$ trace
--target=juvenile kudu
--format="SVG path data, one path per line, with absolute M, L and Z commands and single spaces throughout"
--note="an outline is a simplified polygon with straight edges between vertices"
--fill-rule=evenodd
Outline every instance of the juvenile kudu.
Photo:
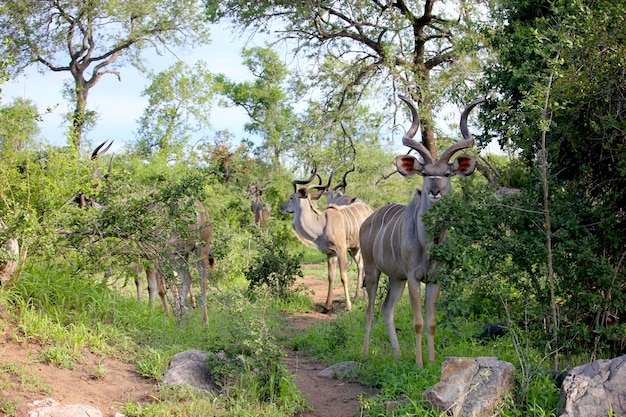
M 428 353 L 429 362 L 435 361 L 434 339 L 435 327 L 435 304 L 440 294 L 440 286 L 432 281 L 436 266 L 427 256 L 428 247 L 431 243 L 421 216 L 451 191 L 451 177 L 455 175 L 467 176 L 472 174 L 475 168 L 475 157 L 470 155 L 461 155 L 451 162 L 451 158 L 456 152 L 473 146 L 474 140 L 467 127 L 467 118 L 470 111 L 484 99 L 475 99 L 462 113 L 460 127 L 464 140 L 455 143 L 443 152 L 439 159 L 431 155 L 426 147 L 413 139 L 419 127 L 420 122 L 415 105 L 404 97 L 399 97 L 409 105 L 412 115 L 412 125 L 403 138 L 403 144 L 416 151 L 422 156 L 423 162 L 410 155 L 402 155 L 395 158 L 398 172 L 404 176 L 420 175 L 424 177 L 421 192 L 416 193 L 408 205 L 390 203 L 378 210 L 363 223 L 359 234 L 364 265 L 364 282 L 368 296 L 368 304 L 366 312 L 366 329 L 362 355 L 367 356 L 377 290 L 381 271 L 389 277 L 387 294 L 382 307 L 382 313 L 395 355 L 399 357 L 400 351 L 394 320 L 395 307 L 408 283 L 410 301 L 414 315 L 413 321 L 416 340 L 416 365 L 422 368 L 422 333 L 424 321 L 422 314 L 421 283 L 425 283 L 425 307 Z M 445 233 L 434 240 L 436 244 L 445 239 Z
M 177 236 L 167 243 L 169 253 L 173 268 L 181 279 L 181 287 L 180 292 L 175 292 L 174 297 L 176 314 L 180 315 L 182 309 L 185 304 L 185 298 L 189 293 L 194 305 L 195 301 L 191 292 L 192 278 L 190 270 L 190 264 L 192 260 L 196 263 L 200 282 L 203 319 L 204 324 L 208 324 L 208 315 L 206 299 L 207 295 L 207 277 L 209 270 L 213 270 L 215 265 L 212 247 L 213 228 L 210 223 L 210 217 L 204 205 L 198 201 L 195 208 L 196 218 L 188 224 L 189 233 L 184 236 Z
M 203 204 L 198 201 L 195 204 L 195 216 L 188 225 L 188 233 L 182 233 L 173 237 L 167 241 L 159 242 L 157 248 L 153 248 L 150 252 L 162 258 L 154 260 L 155 256 L 150 256 L 151 265 L 146 268 L 150 304 L 154 306 L 154 300 L 157 293 L 161 299 L 165 309 L 169 314 L 169 305 L 166 294 L 166 279 L 163 270 L 168 263 L 181 279 L 181 287 L 180 292 L 174 291 L 174 304 L 177 315 L 181 313 L 188 293 L 195 308 L 195 299 L 191 291 L 192 279 L 189 264 L 193 258 L 197 265 L 202 297 L 203 323 L 208 324 L 208 314 L 206 302 L 207 280 L 208 271 L 214 269 L 214 259 L 212 249 L 212 241 L 213 229 L 210 223 L 209 215 Z M 92 208 L 103 209 L 102 205 L 81 193 L 76 196 L 74 200 L 77 205 L 82 208 Z M 100 158 L 111 146 L 114 141 L 105 141 L 94 150 L 91 156 L 92 161 Z M 98 172 L 93 177 L 99 181 L 106 180 L 111 171 L 112 162 L 109 162 L 109 172 L 103 176 Z M 137 292 L 139 298 L 141 294 L 141 282 L 136 277 Z M 136 273 L 140 273 L 136 267 Z
M 324 313 L 331 309 L 332 301 L 333 283 L 336 269 L 335 258 L 339 266 L 340 276 L 344 291 L 347 309 L 352 310 L 348 287 L 347 274 L 347 253 L 348 251 L 358 268 L 357 290 L 354 297 L 358 297 L 359 291 L 362 281 L 362 262 L 359 246 L 359 232 L 361 224 L 373 211 L 368 205 L 362 202 L 345 205 L 331 205 L 322 211 L 318 211 L 313 205 L 312 201 L 320 198 L 327 186 L 318 185 L 298 188 L 298 185 L 307 185 L 317 176 L 315 171 L 308 180 L 293 180 L 294 191 L 289 200 L 281 208 L 281 213 L 293 213 L 292 225 L 297 236 L 304 244 L 316 248 L 327 255 L 328 281 L 328 292 Z M 312 188 L 317 191 L 311 193 Z

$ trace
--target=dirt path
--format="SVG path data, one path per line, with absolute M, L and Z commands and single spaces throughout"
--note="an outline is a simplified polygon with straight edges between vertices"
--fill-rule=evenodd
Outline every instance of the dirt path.
M 286 361 L 288 368 L 295 376 L 295 383 L 308 400 L 311 410 L 299 415 L 298 417 L 351 417 L 361 415 L 361 409 L 358 397 L 362 395 L 369 396 L 373 395 L 374 391 L 358 384 L 340 380 L 320 378 L 316 375 L 328 366 L 308 361 L 301 353 L 294 351 L 287 351 Z M 297 330 L 303 330 L 321 321 L 333 320 L 336 315 L 333 311 L 339 311 L 345 308 L 344 304 L 337 301 L 333 302 L 333 310 L 327 315 L 320 312 L 326 300 L 327 288 L 327 282 L 320 280 L 306 277 L 296 282 L 306 285 L 313 293 L 312 297 L 317 307 L 317 312 L 300 314 L 289 316 L 286 320 Z M 342 292 L 340 285 L 336 285 L 334 289 L 335 297 Z
M 0 366 L 5 367 L 9 364 L 20 369 L 25 376 L 24 384 L 35 384 L 43 388 L 34 394 L 31 389 L 3 389 L 2 384 L 2 374 L 9 371 L 5 368 L 0 369 L 0 403 L 7 401 L 19 403 L 18 415 L 25 416 L 33 409 L 32 402 L 47 398 L 51 398 L 63 404 L 89 404 L 101 410 L 105 417 L 113 417 L 127 401 L 150 402 L 157 389 L 153 382 L 141 377 L 136 373 L 134 364 L 121 362 L 108 356 L 104 358 L 84 351 L 84 360 L 72 370 L 59 368 L 59 366 L 39 363 L 37 359 L 42 349 L 40 344 L 20 344 L 11 340 L 8 326 L 3 326 L 4 331 L 0 333 Z M 296 385 L 307 398 L 312 409 L 296 417 L 351 417 L 360 414 L 358 395 L 372 393 L 360 385 L 337 380 L 320 378 L 316 375 L 327 366 L 310 362 L 301 352 L 288 351 L 285 358 L 288 368 L 295 376 Z M 298 331 L 322 320 L 333 320 L 335 313 L 325 314 L 317 313 L 301 314 L 288 317 L 288 323 Z M 326 295 L 326 283 L 312 278 L 306 278 L 299 282 L 310 288 L 314 293 L 313 297 L 320 312 Z M 338 301 L 334 306 L 335 311 L 344 308 Z M 98 373 L 98 369 L 105 369 L 104 375 Z M 336 294 L 340 292 L 337 287 Z

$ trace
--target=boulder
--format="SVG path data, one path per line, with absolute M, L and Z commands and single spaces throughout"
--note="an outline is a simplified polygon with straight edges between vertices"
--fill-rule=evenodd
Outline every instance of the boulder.
M 513 388 L 515 381 L 513 364 L 490 357 L 465 358 L 449 357 L 442 364 L 441 380 L 433 387 L 424 392 L 424 399 L 431 404 L 438 410 L 453 416 L 460 416 L 475 417 L 492 414 L 496 406 L 502 402 L 502 395 Z
M 208 353 L 198 350 L 188 350 L 177 354 L 173 357 L 170 364 L 170 368 L 165 375 L 163 379 L 163 384 L 174 385 L 188 384 L 193 387 L 207 391 L 213 392 L 217 392 L 219 389 L 211 377 L 210 370 L 208 364 Z
M 361 365 L 357 362 L 351 361 L 342 362 L 326 368 L 318 373 L 317 376 L 321 378 L 334 379 L 344 379 L 348 375 L 356 368 Z
M 600 360 L 579 366 L 569 371 L 562 384 L 560 398 L 564 407 L 562 417 L 606 417 L 611 409 L 615 416 L 626 416 L 626 355 L 610 360 Z

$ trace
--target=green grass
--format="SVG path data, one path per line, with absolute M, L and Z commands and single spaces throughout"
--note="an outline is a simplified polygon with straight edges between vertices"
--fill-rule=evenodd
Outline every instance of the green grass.
M 54 364 L 60 367 L 72 369 L 83 360 L 82 351 L 87 350 L 100 355 L 107 354 L 135 364 L 140 374 L 160 382 L 174 354 L 189 349 L 200 349 L 210 352 L 222 351 L 231 356 L 241 355 L 248 358 L 247 364 L 255 369 L 253 376 L 245 378 L 223 377 L 223 390 L 229 394 L 200 399 L 192 394 L 165 389 L 153 404 L 127 404 L 125 414 L 129 416 L 176 415 L 235 415 L 288 416 L 305 407 L 304 401 L 280 360 L 282 351 L 276 336 L 284 326 L 278 311 L 261 302 L 252 303 L 241 295 L 241 291 L 223 291 L 213 288 L 210 304 L 210 325 L 202 326 L 201 309 L 186 310 L 181 319 L 171 318 L 151 310 L 147 303 L 139 303 L 134 296 L 122 296 L 116 291 L 92 281 L 78 279 L 67 272 L 46 268 L 30 268 L 0 294 L 0 300 L 7 319 L 15 324 L 11 337 L 19 343 L 36 342 L 43 346 L 41 354 L 33 360 Z M 94 375 L 102 375 L 105 369 L 93 369 Z M 12 408 L 12 404 L 0 404 L 4 408 Z M 305 304 L 299 297 L 295 297 L 298 303 Z M 246 374 L 247 369 L 240 369 L 241 374 Z
M 415 341 L 412 326 L 412 312 L 406 294 L 398 305 L 396 312 L 396 324 L 402 355 L 398 358 L 394 357 L 378 304 L 371 338 L 368 358 L 362 358 L 361 353 L 365 325 L 364 300 L 355 303 L 353 310 L 339 315 L 336 320 L 321 323 L 303 333 L 294 336 L 292 347 L 308 354 L 325 363 L 335 363 L 343 361 L 360 361 L 362 365 L 352 378 L 362 384 L 379 388 L 380 392 L 377 396 L 362 401 L 371 416 L 395 416 L 399 415 L 422 416 L 440 416 L 421 400 L 423 392 L 439 381 L 442 362 L 448 357 L 464 357 L 493 356 L 512 363 L 520 370 L 520 360 L 525 360 L 524 366 L 533 370 L 533 377 L 517 387 L 511 398 L 506 400 L 500 412 L 499 416 L 550 416 L 556 413 L 559 392 L 548 373 L 549 369 L 539 358 L 539 352 L 532 352 L 532 362 L 517 356 L 512 340 L 508 337 L 482 342 L 472 336 L 480 333 L 482 324 L 461 319 L 445 320 L 443 311 L 439 312 L 439 320 L 436 335 L 436 363 L 425 362 L 424 368 L 418 369 L 415 364 Z M 522 382 L 523 376 L 518 371 L 517 379 Z M 397 405 L 388 411 L 390 402 Z
M 364 360 L 361 355 L 366 300 L 355 301 L 352 312 L 340 312 L 335 320 L 323 322 L 304 332 L 285 332 L 283 312 L 312 311 L 313 305 L 304 289 L 280 300 L 269 297 L 245 298 L 240 288 L 211 288 L 209 300 L 210 326 L 201 326 L 201 309 L 189 310 L 179 319 L 165 317 L 158 304 L 157 312 L 150 310 L 147 302 L 137 302 L 133 291 L 120 292 L 85 279 L 79 279 L 64 271 L 31 267 L 0 294 L 4 323 L 14 323 L 12 337 L 19 342 L 38 342 L 44 346 L 42 354 L 32 360 L 47 362 L 71 369 L 82 360 L 82 351 L 87 350 L 102 356 L 112 355 L 135 364 L 140 374 L 159 382 L 174 354 L 189 349 L 200 349 L 210 352 L 221 352 L 233 358 L 243 354 L 249 361 L 230 367 L 214 366 L 224 393 L 200 397 L 194 392 L 179 388 L 161 387 L 151 404 L 126 403 L 123 412 L 129 416 L 291 416 L 307 407 L 281 361 L 283 345 L 288 345 L 328 365 L 349 360 L 363 363 L 353 377 L 360 383 L 379 389 L 379 395 L 361 400 L 367 416 L 438 416 L 421 400 L 423 391 L 439 382 L 441 362 L 447 357 L 495 356 L 527 371 L 518 373 L 518 386 L 499 412 L 501 416 L 550 416 L 556 413 L 558 392 L 545 372 L 547 366 L 541 353 L 525 346 L 526 334 L 518 333 L 518 347 L 510 336 L 483 343 L 471 337 L 481 332 L 482 318 L 449 318 L 444 307 L 440 305 L 436 338 L 437 361 L 420 369 L 415 367 L 412 313 L 405 293 L 397 308 L 396 321 L 403 355 L 396 359 L 393 355 L 378 305 L 371 339 L 369 356 Z M 18 381 L 29 381 L 13 364 L 0 364 L 13 376 L 7 381 L 0 380 L 0 389 Z M 321 264 L 303 264 L 303 272 L 326 280 L 325 259 Z M 14 404 L 3 399 L 0 409 L 8 416 Z M 34 380 L 29 389 L 46 390 Z M 98 366 L 93 375 L 102 375 L 106 370 Z M 252 377 L 247 376 L 251 365 L 256 370 Z M 390 402 L 396 404 L 392 411 L 387 409 Z
M 0 414 L 7 417 L 17 416 L 17 411 L 18 404 L 17 400 L 9 398 L 2 393 L 14 389 L 41 395 L 46 395 L 51 392 L 50 387 L 36 375 L 29 374 L 25 366 L 22 366 L 14 362 L 8 362 L 0 361 Z

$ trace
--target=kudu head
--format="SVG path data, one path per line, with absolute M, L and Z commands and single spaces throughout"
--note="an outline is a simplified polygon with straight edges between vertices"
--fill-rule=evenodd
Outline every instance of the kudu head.
M 247 195 L 248 200 L 259 200 L 263 195 L 266 190 L 267 186 L 271 181 L 267 182 L 261 187 L 258 186 L 258 179 L 256 184 L 251 184 L 248 188 L 248 197 Z
M 73 197 L 72 204 L 76 205 L 80 208 L 89 208 L 91 207 L 101 209 L 102 205 L 95 201 L 84 193 L 80 192 Z M 97 160 L 109 150 L 113 143 L 113 140 L 107 139 L 93 150 L 90 159 L 93 161 Z M 100 186 L 102 181 L 106 181 L 111 173 L 113 156 L 111 156 L 107 173 L 103 175 L 97 168 L 93 173 L 93 178 L 95 182 L 92 186 L 93 189 L 98 189 Z
M 412 125 L 403 138 L 403 144 L 416 151 L 423 157 L 423 163 L 411 155 L 401 155 L 396 158 L 396 165 L 399 172 L 402 176 L 422 175 L 424 179 L 421 192 L 422 196 L 426 196 L 432 202 L 436 202 L 451 191 L 451 177 L 455 175 L 468 176 L 474 172 L 476 161 L 474 156 L 464 154 L 457 157 L 454 161 L 450 162 L 451 157 L 458 151 L 473 147 L 474 139 L 467 127 L 467 118 L 470 111 L 477 105 L 482 102 L 484 98 L 475 99 L 466 107 L 461 116 L 460 127 L 464 140 L 456 142 L 443 152 L 437 160 L 423 144 L 413 139 L 419 128 L 420 122 L 416 106 L 406 97 L 399 94 L 399 98 L 406 102 L 412 112 Z
M 321 178 L 317 173 L 317 166 L 315 165 L 311 176 L 305 180 L 300 180 L 296 179 L 292 181 L 294 188 L 294 192 L 286 203 L 281 206 L 280 211 L 282 214 L 294 213 L 300 204 L 300 200 L 305 199 L 309 201 L 319 199 L 328 188 L 331 181 L 326 185 L 321 185 Z M 320 183 L 315 185 L 309 185 L 315 177 L 319 177 Z M 297 187 L 300 185 L 304 185 L 304 187 Z M 313 192 L 310 190 L 316 190 Z
M 351 168 L 344 173 L 341 183 L 337 184 L 332 190 L 326 192 L 327 201 L 328 205 L 332 204 L 337 205 L 348 205 L 352 203 L 357 200 L 355 197 L 352 197 L 345 194 L 347 185 L 347 178 L 348 174 L 355 171 L 355 167 L 353 164 Z M 329 183 L 330 185 L 330 178 Z

